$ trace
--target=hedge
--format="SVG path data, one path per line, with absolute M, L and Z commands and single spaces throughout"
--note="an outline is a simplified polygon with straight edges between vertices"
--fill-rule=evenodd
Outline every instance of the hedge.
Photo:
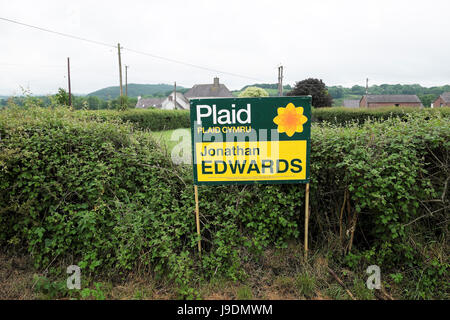
M 92 119 L 91 113 L 75 113 L 62 109 L 53 110 L 34 108 L 26 111 L 14 109 L 0 111 L 0 244 L 11 250 L 25 248 L 33 257 L 38 267 L 54 269 L 59 265 L 77 264 L 86 272 L 118 274 L 138 269 L 149 269 L 159 276 L 167 276 L 177 284 L 182 296 L 189 297 L 195 294 L 191 285 L 200 279 L 220 275 L 233 279 L 244 277 L 242 266 L 250 254 L 256 256 L 269 246 L 283 247 L 303 235 L 304 185 L 270 185 L 199 187 L 203 245 L 202 261 L 197 260 L 192 175 L 191 166 L 174 166 L 148 133 L 135 130 L 131 125 Z M 353 249 L 346 257 L 346 263 L 351 266 L 362 261 L 383 266 L 383 272 L 410 270 L 413 288 L 420 288 L 424 298 L 439 297 L 449 287 L 444 275 L 448 273 L 448 260 L 438 254 L 428 254 L 429 243 L 439 243 L 448 237 L 448 190 L 450 147 L 450 120 L 438 114 L 430 115 L 420 113 L 407 116 L 407 121 L 395 119 L 345 127 L 314 125 L 312 129 L 311 174 L 311 246 L 316 249 L 329 242 L 337 252 L 349 252 L 349 245 L 353 242 Z M 351 243 L 351 230 L 356 230 Z M 357 216 L 357 229 L 353 224 Z
M 93 118 L 106 120 L 119 119 L 125 122 L 129 122 L 139 129 L 147 129 L 153 131 L 159 131 L 190 127 L 189 111 L 185 110 L 170 110 L 148 109 L 133 109 L 124 111 L 109 110 L 91 111 L 77 111 L 85 115 L 88 114 Z M 440 113 L 446 117 L 450 117 L 450 107 L 436 108 L 435 109 L 425 108 L 421 109 L 417 108 L 404 108 L 392 107 L 373 109 L 367 109 L 336 107 L 331 108 L 313 108 L 312 112 L 313 118 L 313 122 L 326 122 L 334 124 L 345 125 L 355 122 L 361 124 L 368 120 L 377 121 L 386 120 L 393 117 L 398 117 L 404 119 L 411 113 L 415 114 L 422 113 L 430 115 Z
M 171 110 L 149 109 L 129 109 L 124 111 L 110 110 L 88 111 L 79 111 L 79 113 L 90 116 L 99 120 L 103 119 L 104 120 L 119 119 L 124 122 L 129 122 L 139 129 L 145 129 L 153 131 L 159 131 L 190 127 L 190 122 L 189 111 L 185 110 Z
M 383 121 L 395 117 L 406 119 L 409 114 L 415 114 L 422 113 L 428 115 L 432 115 L 438 113 L 442 114 L 445 117 L 450 117 L 450 107 L 434 108 L 412 108 L 414 107 L 406 108 L 393 107 L 371 108 L 356 108 L 334 107 L 328 108 L 315 108 L 312 112 L 314 122 L 326 122 L 334 124 L 345 125 L 355 122 L 361 124 L 368 120 L 377 121 Z

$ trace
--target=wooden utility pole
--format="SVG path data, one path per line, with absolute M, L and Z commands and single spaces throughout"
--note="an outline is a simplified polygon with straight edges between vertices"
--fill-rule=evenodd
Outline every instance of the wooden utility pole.
M 119 42 L 117 46 L 118 48 L 118 54 L 119 68 L 120 84 L 120 94 L 121 98 L 123 96 L 123 92 L 122 77 L 122 70 L 121 57 L 120 48 L 120 44 Z
M 68 56 L 67 60 L 68 74 L 68 86 L 69 102 L 69 106 L 73 107 L 72 106 L 72 102 L 71 91 L 71 87 L 70 70 L 70 59 Z
M 174 83 L 174 109 L 177 109 L 177 104 L 176 100 L 177 96 L 176 92 L 177 94 L 176 87 L 176 80 Z
M 127 86 L 128 88 L 127 83 L 127 70 L 129 66 L 125 65 L 125 80 L 126 84 L 125 89 L 125 96 L 129 97 L 128 96 L 128 93 Z
M 367 109 L 368 105 L 368 83 L 369 79 L 367 77 L 366 79 L 366 97 L 365 106 Z
M 279 66 L 278 69 L 278 95 L 281 96 L 283 95 L 283 87 L 282 83 L 283 79 L 283 66 Z

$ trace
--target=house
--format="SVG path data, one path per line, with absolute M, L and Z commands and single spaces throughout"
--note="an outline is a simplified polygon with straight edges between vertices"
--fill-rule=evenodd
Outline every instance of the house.
M 163 98 L 154 98 L 142 99 L 139 95 L 138 100 L 136 106 L 136 108 L 151 108 L 149 107 L 157 108 L 161 108 L 162 106 Z
M 193 86 L 190 90 L 185 93 L 185 97 L 189 100 L 199 98 L 206 98 L 229 97 L 233 97 L 232 93 L 228 89 L 224 84 L 219 84 L 219 78 L 215 77 L 212 84 L 198 84 Z
M 176 92 L 176 106 L 175 103 L 175 92 L 172 92 L 169 96 L 162 101 L 161 109 L 169 110 L 180 109 L 185 110 L 189 110 L 190 106 L 189 100 L 180 92 Z
M 406 107 L 424 107 L 417 95 L 364 95 L 359 102 L 359 106 L 362 108 L 366 107 L 371 108 L 383 107 L 387 106 Z
M 439 107 L 446 106 L 450 106 L 450 92 L 446 92 L 442 94 L 433 102 L 432 107 Z
M 360 100 L 358 99 L 344 99 L 343 102 L 343 106 L 349 108 L 359 108 L 360 106 Z
M 168 97 L 164 98 L 153 98 L 143 99 L 139 96 L 137 101 L 136 108 L 150 108 L 150 107 L 167 110 L 182 109 L 189 110 L 189 100 L 180 92 L 176 92 L 176 105 L 175 107 L 174 91 Z
M 138 97 L 138 101 L 135 108 L 147 108 L 151 107 L 168 110 L 181 109 L 185 110 L 189 110 L 190 106 L 189 99 L 202 98 L 233 97 L 232 93 L 228 89 L 225 85 L 219 83 L 219 78 L 215 77 L 212 84 L 201 84 L 195 85 L 188 91 L 184 95 L 180 92 L 176 92 L 176 106 L 175 103 L 175 94 L 173 91 L 167 98 L 157 98 L 141 99 L 141 97 Z

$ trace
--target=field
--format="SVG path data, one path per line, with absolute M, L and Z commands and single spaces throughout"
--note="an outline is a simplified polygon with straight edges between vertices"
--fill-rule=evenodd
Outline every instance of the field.
M 181 161 L 180 150 L 190 151 L 189 120 L 187 112 L 151 110 L 103 111 L 72 111 L 64 107 L 44 108 L 31 105 L 28 109 L 16 107 L 0 110 L 0 222 L 0 299 L 15 299 L 170 299 L 445 299 L 449 297 L 448 223 L 450 167 L 450 110 L 398 110 L 358 111 L 335 108 L 313 111 L 311 163 L 311 199 L 310 254 L 306 259 L 303 254 L 303 235 L 304 185 L 199 186 L 203 255 L 199 259 L 194 214 L 194 201 L 191 161 Z M 66 289 L 66 267 L 75 264 L 82 269 L 82 290 Z M 381 290 L 370 290 L 365 286 L 369 265 L 379 265 L 382 275 Z

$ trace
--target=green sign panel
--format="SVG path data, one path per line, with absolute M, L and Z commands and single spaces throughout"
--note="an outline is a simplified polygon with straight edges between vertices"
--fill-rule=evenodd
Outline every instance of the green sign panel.
M 194 179 L 194 184 L 238 184 L 261 183 L 308 183 L 310 175 L 310 150 L 311 112 L 311 95 L 300 97 L 235 98 L 196 99 L 190 100 L 190 111 L 192 142 L 192 152 Z

